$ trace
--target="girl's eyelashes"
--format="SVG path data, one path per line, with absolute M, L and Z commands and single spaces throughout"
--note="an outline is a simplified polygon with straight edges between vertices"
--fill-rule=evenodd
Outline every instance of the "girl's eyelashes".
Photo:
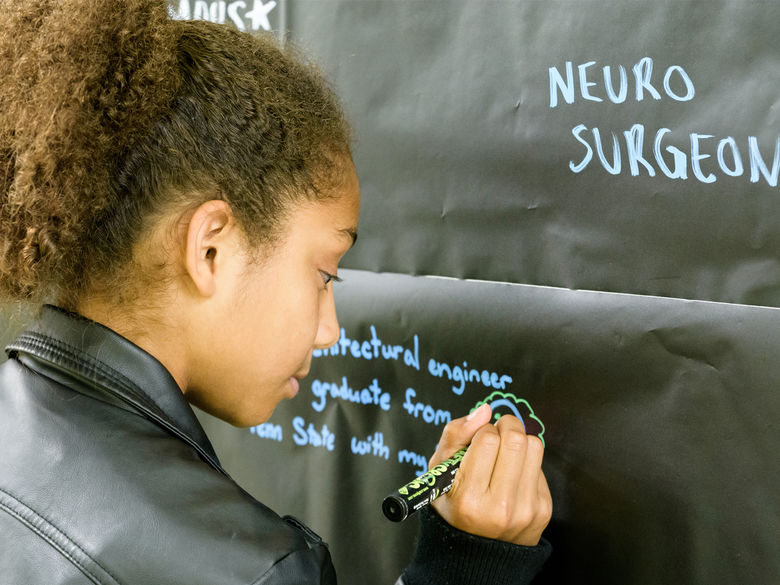
M 330 282 L 338 283 L 343 281 L 336 275 L 320 270 L 320 273 L 323 279 L 323 282 L 326 287 Z

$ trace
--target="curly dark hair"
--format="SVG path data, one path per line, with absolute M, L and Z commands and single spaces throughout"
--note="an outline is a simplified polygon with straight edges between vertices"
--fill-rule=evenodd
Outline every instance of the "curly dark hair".
M 0 298 L 6 300 L 53 301 L 73 309 L 83 294 L 97 287 L 108 291 L 122 287 L 120 276 L 132 260 L 132 250 L 150 218 L 165 211 L 172 202 L 196 204 L 215 198 L 227 201 L 253 246 L 272 240 L 290 202 L 324 196 L 340 175 L 337 162 L 349 151 L 349 131 L 340 104 L 316 68 L 287 46 L 281 48 L 274 37 L 253 35 L 202 21 L 171 21 L 165 0 L 0 0 Z

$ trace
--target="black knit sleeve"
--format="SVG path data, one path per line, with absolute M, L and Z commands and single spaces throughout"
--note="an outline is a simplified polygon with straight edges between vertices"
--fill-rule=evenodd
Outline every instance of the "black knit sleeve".
M 412 562 L 405 570 L 398 583 L 405 585 L 527 585 L 536 576 L 553 550 L 550 543 L 543 539 L 535 547 L 521 546 L 469 534 L 449 525 L 429 506 L 420 511 L 420 529 L 415 556 Z

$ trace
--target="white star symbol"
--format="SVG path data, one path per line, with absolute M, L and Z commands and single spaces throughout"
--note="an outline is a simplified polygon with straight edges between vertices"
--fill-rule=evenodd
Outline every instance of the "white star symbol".
M 271 25 L 268 18 L 268 14 L 275 8 L 277 4 L 275 0 L 272 0 L 266 4 L 261 0 L 255 0 L 253 9 L 245 14 L 244 18 L 251 18 L 252 22 L 252 30 L 258 30 L 261 26 L 264 30 L 271 31 Z

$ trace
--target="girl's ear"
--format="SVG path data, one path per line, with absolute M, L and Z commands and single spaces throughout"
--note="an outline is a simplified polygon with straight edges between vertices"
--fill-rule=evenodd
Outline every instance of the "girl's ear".
M 216 293 L 218 281 L 223 275 L 229 255 L 236 252 L 237 225 L 229 204 L 219 200 L 211 200 L 200 205 L 192 215 L 187 226 L 184 256 L 186 271 L 196 291 L 203 297 L 211 297 Z

